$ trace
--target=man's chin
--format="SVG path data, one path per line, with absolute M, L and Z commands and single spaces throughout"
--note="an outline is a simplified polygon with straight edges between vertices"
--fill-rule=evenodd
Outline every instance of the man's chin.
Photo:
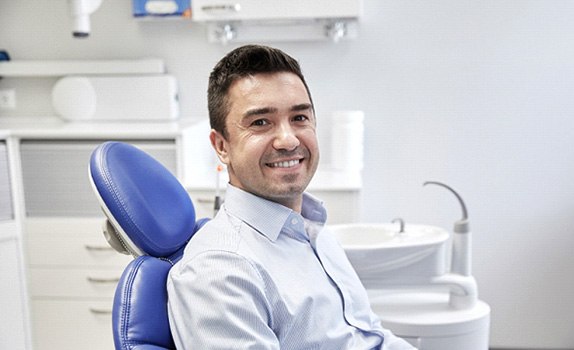
M 266 197 L 270 198 L 279 199 L 285 199 L 285 200 L 298 198 L 302 195 L 306 188 L 306 185 L 296 184 L 276 184 L 268 189 Z

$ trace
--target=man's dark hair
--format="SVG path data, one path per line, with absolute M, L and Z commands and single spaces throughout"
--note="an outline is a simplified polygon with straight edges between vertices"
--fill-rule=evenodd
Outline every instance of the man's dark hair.
M 227 136 L 226 125 L 226 117 L 230 109 L 228 94 L 229 88 L 233 82 L 239 79 L 261 73 L 269 73 L 288 72 L 297 75 L 303 83 L 307 91 L 310 100 L 312 105 L 311 95 L 303 75 L 299 63 L 293 58 L 282 51 L 271 47 L 256 45 L 245 45 L 230 52 L 219 61 L 210 74 L 208 88 L 208 106 L 211 128 L 217 131 L 226 138 Z

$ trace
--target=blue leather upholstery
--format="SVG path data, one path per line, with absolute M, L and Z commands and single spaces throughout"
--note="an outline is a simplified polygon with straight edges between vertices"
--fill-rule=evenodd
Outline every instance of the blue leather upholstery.
M 170 332 L 167 311 L 167 292 L 165 284 L 171 264 L 166 261 L 147 256 L 139 256 L 126 267 L 115 292 L 112 317 L 114 341 L 116 349 L 176 349 Z
M 115 142 L 106 142 L 97 147 L 92 154 L 89 168 L 90 178 L 95 192 L 108 221 L 105 232 L 110 244 L 120 251 L 131 253 L 135 258 L 125 269 L 116 289 L 112 315 L 114 341 L 116 349 L 175 349 L 168 323 L 166 279 L 172 264 L 179 259 L 185 246 L 195 231 L 205 223 L 207 219 L 196 221 L 194 207 L 188 194 L 176 178 L 161 164 L 145 152 L 127 143 Z
M 190 238 L 195 225 L 195 214 L 193 205 L 190 198 L 180 183 L 163 165 L 146 153 L 131 145 L 119 142 L 106 142 L 95 149 L 90 160 L 90 174 L 104 205 L 104 211 L 108 211 L 133 243 L 148 254 L 155 256 L 167 256 L 179 248 L 181 244 Z

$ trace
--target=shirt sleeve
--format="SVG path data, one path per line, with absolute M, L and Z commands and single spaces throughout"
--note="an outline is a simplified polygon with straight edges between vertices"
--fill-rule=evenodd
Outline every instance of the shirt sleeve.
M 231 252 L 217 251 L 203 253 L 171 270 L 167 285 L 169 301 L 168 306 L 171 330 L 177 349 L 201 349 L 220 350 L 238 349 L 261 350 L 279 350 L 280 346 L 276 336 L 271 327 L 273 321 L 270 307 L 265 294 L 265 286 L 261 277 L 256 268 L 246 259 Z

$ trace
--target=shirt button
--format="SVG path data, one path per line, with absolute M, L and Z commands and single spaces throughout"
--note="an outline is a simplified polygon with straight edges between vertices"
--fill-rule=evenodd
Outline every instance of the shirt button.
M 297 218 L 292 218 L 291 223 L 293 225 L 299 224 L 297 223 L 299 222 Z

